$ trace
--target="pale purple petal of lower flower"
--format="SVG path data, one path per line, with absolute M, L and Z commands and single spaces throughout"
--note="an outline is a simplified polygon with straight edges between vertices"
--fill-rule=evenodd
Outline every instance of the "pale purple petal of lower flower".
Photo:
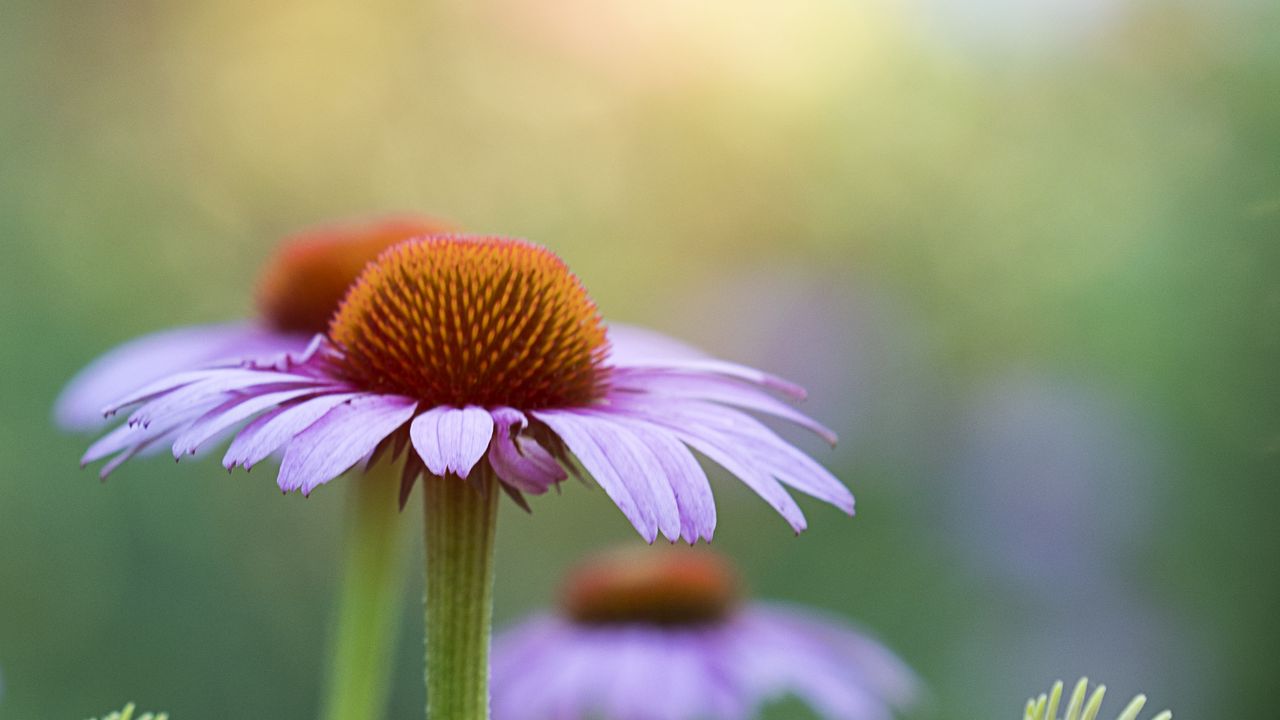
M 918 685 L 912 673 L 889 651 L 843 622 L 783 606 L 750 604 L 723 621 L 705 625 L 661 626 L 645 624 L 581 625 L 567 619 L 540 615 L 495 637 L 492 656 L 493 716 L 495 720 L 582 720 L 599 717 L 614 720 L 744 720 L 757 716 L 764 705 L 785 695 L 794 695 L 829 720 L 886 720 L 914 699 Z M 860 652 L 864 645 L 882 652 Z
M 363 395 L 337 406 L 292 439 L 287 446 L 278 477 L 278 485 L 285 492 L 300 489 L 305 496 L 316 487 L 343 473 L 372 451 L 379 443 L 413 416 L 418 403 L 410 399 L 391 395 Z
M 914 702 L 920 694 L 921 682 L 912 670 L 890 650 L 872 636 L 835 617 L 827 616 L 810 609 L 779 603 L 759 602 L 752 605 L 751 617 L 757 622 L 771 625 L 780 631 L 816 644 L 823 644 L 837 657 L 836 665 L 857 670 L 865 685 L 877 695 L 900 707 Z
M 250 323 L 225 324 L 188 327 L 158 332 L 129 341 L 107 352 L 82 370 L 69 382 L 55 403 L 54 419 L 64 429 L 89 430 L 103 425 L 102 409 L 110 403 L 158 379 L 181 371 L 229 360 L 297 349 L 305 346 L 307 338 L 303 336 L 275 333 Z
M 603 684 L 604 700 L 598 707 L 602 716 L 622 720 L 673 720 L 669 708 L 654 700 L 655 689 L 666 688 L 668 658 L 662 646 L 663 633 L 650 628 L 638 627 L 621 627 L 600 630 L 600 634 L 612 635 L 603 643 L 608 650 L 600 655 L 609 662 L 609 672 L 596 679 Z
M 708 688 L 715 682 L 709 674 L 707 658 L 703 651 L 701 633 L 669 632 L 656 636 L 656 650 L 666 660 L 659 666 L 663 668 L 663 676 L 657 686 L 664 690 L 660 693 L 647 693 L 656 716 L 665 720 L 684 720 L 691 708 L 697 708 L 697 713 L 693 716 L 713 720 L 716 716 Z
M 276 451 L 292 438 L 325 415 L 336 406 L 358 397 L 359 393 L 334 393 L 311 398 L 295 404 L 284 405 L 257 418 L 244 428 L 232 442 L 223 459 L 223 466 L 229 470 L 239 465 L 249 469 Z
M 756 688 L 767 697 L 790 693 L 800 697 L 826 717 L 838 720 L 888 720 L 892 715 L 892 708 L 906 704 L 915 696 L 915 681 L 909 670 L 887 650 L 876 656 L 851 654 L 847 652 L 849 636 L 858 634 L 842 623 L 819 617 L 805 618 L 805 611 L 756 605 L 739 614 L 734 635 L 738 648 L 733 654 L 743 682 Z M 898 675 L 893 687 L 885 687 L 884 680 L 887 675 Z M 862 637 L 865 643 L 872 646 L 875 641 Z
M 474 466 L 484 456 L 494 432 L 494 420 L 482 407 L 470 406 L 461 409 L 439 405 L 415 417 L 410 427 L 410 437 L 415 449 L 430 472 L 440 477 L 451 472 L 465 479 Z
M 606 449 L 611 447 L 615 435 L 607 424 L 571 411 L 546 410 L 532 412 L 533 416 L 547 425 L 559 436 L 647 542 L 652 543 L 656 538 L 658 527 L 653 498 L 649 490 L 648 482 L 627 474 L 635 469 L 624 460 L 622 468 L 615 464 L 616 457 Z
M 522 491 L 537 494 L 545 493 L 549 487 L 566 479 L 567 474 L 556 459 L 532 438 L 519 434 L 528 424 L 524 414 L 512 408 L 501 407 L 491 410 L 495 432 L 489 451 L 489 461 L 499 478 L 506 484 Z

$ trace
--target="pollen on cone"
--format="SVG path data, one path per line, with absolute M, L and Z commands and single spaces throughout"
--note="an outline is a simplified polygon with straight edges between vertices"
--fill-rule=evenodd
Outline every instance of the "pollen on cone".
M 351 381 L 372 390 L 409 396 L 428 406 L 507 406 L 529 409 L 588 405 L 604 393 L 604 375 L 600 366 L 607 348 L 605 332 L 598 310 L 580 283 L 557 256 L 544 248 L 524 241 L 493 237 L 432 236 L 404 242 L 385 251 L 355 282 L 329 326 L 329 335 L 342 352 L 338 370 Z

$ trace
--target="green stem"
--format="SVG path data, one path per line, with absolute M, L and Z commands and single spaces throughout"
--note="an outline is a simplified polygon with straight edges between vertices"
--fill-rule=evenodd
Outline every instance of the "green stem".
M 488 661 L 492 616 L 493 559 L 498 491 L 494 479 L 486 473 L 477 487 L 454 476 L 442 477 L 424 476 L 425 601 L 427 718 L 437 720 L 489 720 Z
M 398 513 L 399 472 L 391 462 L 377 464 L 368 472 L 348 478 L 352 491 L 344 545 L 345 566 L 328 678 L 326 700 L 322 717 L 328 720 L 377 720 L 383 717 L 389 688 L 390 666 L 404 601 L 405 565 L 405 544 L 402 537 L 403 522 Z

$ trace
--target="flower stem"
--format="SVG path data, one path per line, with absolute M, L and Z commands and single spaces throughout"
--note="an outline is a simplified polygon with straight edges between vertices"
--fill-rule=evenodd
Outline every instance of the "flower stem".
M 487 720 L 489 715 L 488 662 L 492 615 L 493 559 L 498 494 L 495 480 L 487 473 L 480 479 L 479 488 L 454 476 L 440 477 L 424 476 L 424 492 L 426 684 L 427 718 L 434 720 Z
M 402 615 L 405 577 L 405 544 L 402 538 L 403 523 L 398 515 L 398 472 L 390 462 L 377 464 L 364 474 L 351 477 L 351 499 L 344 546 L 345 566 L 332 652 L 323 717 L 327 720 L 377 720 L 384 715 L 390 677 L 389 668 Z

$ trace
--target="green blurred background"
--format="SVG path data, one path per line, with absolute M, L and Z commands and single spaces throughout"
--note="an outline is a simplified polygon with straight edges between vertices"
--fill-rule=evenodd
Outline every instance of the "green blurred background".
M 0 424 L 0 719 L 82 718 L 135 700 L 184 720 L 315 716 L 345 495 L 339 482 L 307 499 L 279 496 L 270 472 L 228 476 L 213 462 L 136 461 L 102 485 L 76 462 L 88 440 L 54 431 L 49 407 L 60 386 L 92 357 L 124 339 L 160 328 L 250 315 L 255 274 L 278 236 L 321 222 L 400 210 L 434 213 L 476 230 L 525 236 L 553 247 L 577 270 L 608 317 L 671 332 L 719 354 L 788 375 L 812 389 L 808 409 L 843 434 L 836 452 L 805 443 L 858 494 L 856 519 L 804 500 L 812 529 L 796 539 L 761 501 L 724 476 L 713 478 L 722 517 L 715 545 L 739 559 L 756 594 L 836 610 L 873 630 L 917 668 L 932 690 L 917 718 L 1016 718 L 1024 697 L 1058 678 L 1088 673 L 1122 695 L 1143 691 L 1184 718 L 1274 718 L 1280 598 L 1280 386 L 1280 7 L 1274 3 L 1095 0 L 712 1 L 487 0 L 478 3 L 301 1 L 193 3 L 10 0 L 0 23 L 0 353 L 4 392 Z M 591 548 L 640 542 L 603 493 L 575 485 L 537 502 L 532 517 L 505 507 L 499 535 L 498 620 L 505 624 L 552 601 L 559 571 Z M 415 717 L 420 706 L 420 618 L 410 601 L 394 690 L 395 717 Z M 770 717 L 804 717 L 787 704 Z

